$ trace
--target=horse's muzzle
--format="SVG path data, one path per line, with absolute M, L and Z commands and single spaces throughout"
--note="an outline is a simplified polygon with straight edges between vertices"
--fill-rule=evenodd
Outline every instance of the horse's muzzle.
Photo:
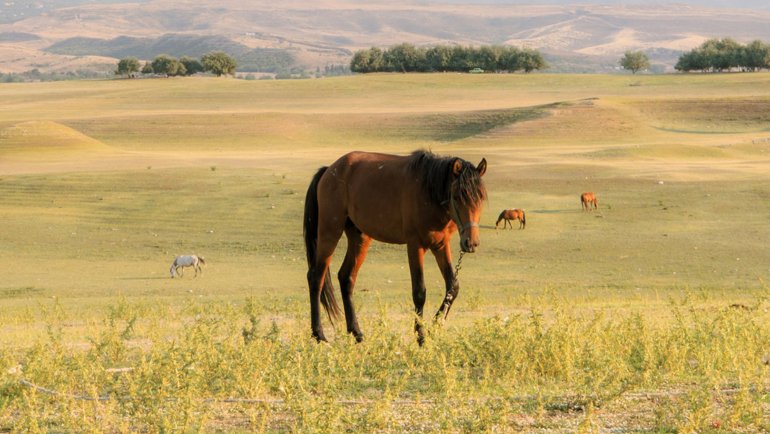
M 467 253 L 474 253 L 479 244 L 478 240 L 474 241 L 469 237 L 465 238 L 462 238 L 460 243 L 461 251 Z
M 469 253 L 473 253 L 479 244 L 479 223 L 477 222 L 471 221 L 465 224 L 456 224 L 460 234 L 460 247 L 462 252 Z

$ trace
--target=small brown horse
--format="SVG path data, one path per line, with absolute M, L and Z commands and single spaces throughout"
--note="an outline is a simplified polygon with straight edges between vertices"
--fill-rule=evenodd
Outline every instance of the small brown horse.
M 504 230 L 509 224 L 511 229 L 513 228 L 511 221 L 515 220 L 519 220 L 519 229 L 524 229 L 526 225 L 526 220 L 525 211 L 522 209 L 513 208 L 515 209 L 506 209 L 501 212 L 496 222 L 495 228 L 497 228 L 500 222 L 504 220 Z
M 582 207 L 584 211 L 591 211 L 592 209 L 591 205 L 593 205 L 593 209 L 598 209 L 598 200 L 596 196 L 593 192 L 583 192 L 580 199 Z
M 319 341 L 326 341 L 321 323 L 319 304 L 323 305 L 332 323 L 339 317 L 339 311 L 329 270 L 332 255 L 344 231 L 347 238 L 347 251 L 338 274 L 347 328 L 357 341 L 363 341 L 352 300 L 352 295 L 358 272 L 365 258 L 372 239 L 393 244 L 406 244 L 412 284 L 412 297 L 416 313 L 415 328 L 419 345 L 424 344 L 424 329 L 421 321 L 426 295 L 423 271 L 423 259 L 426 251 L 432 251 L 445 281 L 446 295 L 435 317 L 447 315 L 460 290 L 452 265 L 450 243 L 452 234 L 458 229 L 461 237 L 460 247 L 463 252 L 474 252 L 479 244 L 479 222 L 486 191 L 481 178 L 486 170 L 486 160 L 482 159 L 477 167 L 459 158 L 437 156 L 427 151 L 416 151 L 407 157 L 377 153 L 355 152 L 344 155 L 328 167 L 321 167 L 312 179 L 306 195 L 304 219 L 304 235 L 309 270 L 307 274 L 310 298 L 312 335 Z

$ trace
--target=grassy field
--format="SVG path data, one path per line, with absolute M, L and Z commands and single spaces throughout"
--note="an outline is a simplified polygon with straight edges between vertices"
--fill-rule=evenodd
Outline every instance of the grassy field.
M 220 79 L 127 80 L 0 85 L 0 270 L 0 431 L 184 432 L 188 431 L 411 432 L 757 432 L 770 430 L 770 340 L 768 290 L 770 256 L 770 73 L 648 76 L 556 75 L 378 75 L 299 81 L 247 81 Z M 427 346 L 419 349 L 412 334 L 412 307 L 405 247 L 374 243 L 359 278 L 355 298 L 366 342 L 358 345 L 338 327 L 326 327 L 332 343 L 318 346 L 310 338 L 301 222 L 305 190 L 315 169 L 354 149 L 406 154 L 419 148 L 489 163 L 486 181 L 490 196 L 483 215 L 480 251 L 463 259 L 460 296 L 446 324 L 431 324 Z M 175 254 L 205 255 L 204 276 L 170 279 L 168 268 Z M 494 230 L 497 214 L 509 206 L 527 209 L 526 230 Z M 439 306 L 443 284 L 431 258 L 426 259 L 429 313 Z M 600 209 L 590 213 L 580 211 L 579 194 L 596 191 Z

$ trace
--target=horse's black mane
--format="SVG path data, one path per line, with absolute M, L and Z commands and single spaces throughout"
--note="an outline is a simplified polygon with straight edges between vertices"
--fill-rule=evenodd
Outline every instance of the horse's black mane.
M 454 163 L 458 158 L 454 157 L 442 157 L 425 150 L 419 150 L 412 153 L 409 157 L 409 170 L 421 177 L 424 190 L 433 202 L 443 207 L 447 207 L 453 190 L 452 181 L 452 174 Z M 459 159 L 462 163 L 462 169 L 454 184 L 455 200 L 466 206 L 473 206 L 486 199 L 486 190 L 478 172 L 472 164 L 464 160 Z

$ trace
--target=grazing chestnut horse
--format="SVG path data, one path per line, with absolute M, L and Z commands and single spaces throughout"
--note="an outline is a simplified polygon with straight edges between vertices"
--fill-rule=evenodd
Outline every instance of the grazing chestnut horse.
M 592 211 L 591 205 L 593 205 L 593 209 L 598 209 L 598 200 L 593 192 L 585 192 L 581 194 L 581 204 L 584 211 Z
M 415 327 L 418 343 L 424 344 L 424 329 L 421 321 L 426 294 L 423 272 L 424 253 L 429 250 L 435 257 L 445 282 L 446 294 L 435 318 L 447 315 L 460 290 L 452 266 L 450 243 L 452 234 L 459 229 L 461 252 L 474 252 L 479 244 L 479 222 L 486 191 L 481 178 L 486 170 L 486 160 L 482 159 L 477 167 L 459 158 L 438 156 L 426 151 L 417 151 L 408 156 L 361 152 L 352 152 L 341 157 L 330 166 L 320 168 L 311 181 L 306 196 L 304 216 L 304 236 L 309 269 L 307 275 L 309 287 L 312 335 L 319 341 L 327 341 L 321 324 L 319 304 L 323 305 L 331 322 L 338 318 L 339 311 L 329 270 L 332 255 L 344 231 L 347 238 L 347 251 L 338 274 L 347 328 L 359 343 L 364 338 L 358 324 L 352 298 L 356 278 L 372 240 L 395 244 L 406 244 L 411 277 L 412 296 L 416 314 Z
M 512 230 L 512 220 L 519 220 L 519 229 L 524 229 L 526 225 L 526 219 L 524 210 L 515 208 L 513 209 L 507 209 L 502 211 L 499 216 L 496 222 L 495 228 L 497 229 L 499 223 L 504 220 L 504 230 L 509 224 Z

